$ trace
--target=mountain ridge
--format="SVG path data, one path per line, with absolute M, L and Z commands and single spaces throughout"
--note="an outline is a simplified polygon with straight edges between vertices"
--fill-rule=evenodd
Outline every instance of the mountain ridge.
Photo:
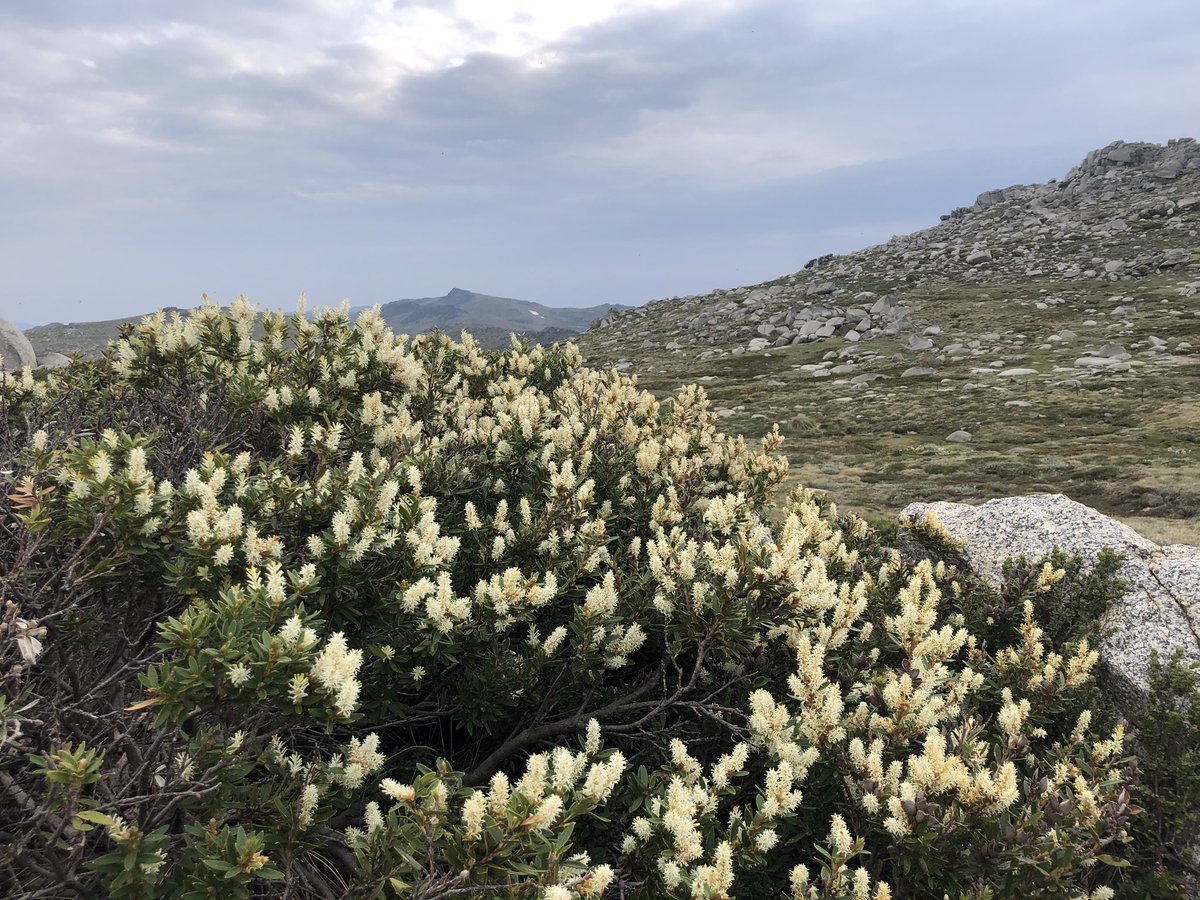
M 551 343 L 568 339 L 580 333 L 597 319 L 626 307 L 614 303 L 584 307 L 551 307 L 536 302 L 483 294 L 455 287 L 442 297 L 404 299 L 378 304 L 385 319 L 395 330 L 413 335 L 438 329 L 456 334 L 463 329 L 471 332 L 484 346 L 495 348 L 507 346 L 513 334 L 536 343 Z M 138 324 L 145 314 L 102 320 L 65 323 L 55 322 L 23 329 L 39 359 L 48 354 L 80 354 L 86 357 L 98 356 L 124 325 Z M 356 316 L 371 306 L 351 307 L 351 315 Z M 162 308 L 166 313 L 187 311 L 172 306 Z
M 719 329 L 731 336 L 748 338 L 742 353 L 832 336 L 797 333 L 768 320 L 771 329 L 761 327 L 761 315 L 813 305 L 828 306 L 830 297 L 870 293 L 893 296 L 911 287 L 956 278 L 978 281 L 1000 274 L 1027 277 L 1102 278 L 1111 282 L 1196 263 L 1196 237 L 1182 234 L 1181 246 L 1137 247 L 1134 238 L 1158 218 L 1178 232 L 1193 227 L 1200 216 L 1200 145 L 1192 138 L 1178 138 L 1165 144 L 1118 141 L 1090 153 L 1062 179 L 986 190 L 969 206 L 958 207 L 927 228 L 846 254 L 828 254 L 811 259 L 797 272 L 745 287 L 715 290 L 706 294 L 658 299 L 602 320 L 581 339 L 586 343 L 600 341 L 599 330 L 623 325 L 671 307 L 704 307 L 702 316 L 691 316 L 666 329 L 680 347 L 661 347 L 669 352 L 684 348 L 688 331 Z M 852 341 L 871 336 L 872 320 L 863 330 L 853 327 L 864 320 L 844 317 L 833 326 L 839 336 L 855 331 Z M 1115 247 L 1122 252 L 1137 249 L 1131 260 L 1116 256 L 1097 257 L 1097 251 Z M 717 348 L 725 353 L 737 350 L 728 340 Z M 1014 217 L 1024 214 L 1020 227 L 1012 227 Z

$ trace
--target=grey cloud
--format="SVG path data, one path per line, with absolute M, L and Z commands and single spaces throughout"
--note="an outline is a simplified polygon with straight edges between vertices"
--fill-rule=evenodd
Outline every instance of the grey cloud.
M 993 3 L 878 3 L 851 26 L 825 22 L 820 4 L 770 0 L 622 16 L 566 36 L 545 69 L 497 54 L 471 53 L 458 67 L 402 78 L 389 93 L 376 88 L 385 59 L 365 43 L 314 39 L 304 2 L 247 5 L 230 0 L 198 6 L 174 27 L 165 14 L 182 8 L 128 0 L 100 4 L 56 1 L 0 8 L 0 206 L 0 263 L 10 275 L 0 303 L 69 310 L 92 303 L 97 317 L 189 299 L 205 288 L 259 290 L 280 301 L 304 286 L 363 302 L 439 292 L 453 283 L 550 302 L 633 301 L 791 272 L 812 255 L 886 239 L 894 229 L 918 227 L 988 187 L 1058 175 L 1087 150 L 1119 137 L 1165 140 L 1200 123 L 1200 8 L 1186 0 Z M 287 69 L 231 72 L 225 37 L 294 49 Z

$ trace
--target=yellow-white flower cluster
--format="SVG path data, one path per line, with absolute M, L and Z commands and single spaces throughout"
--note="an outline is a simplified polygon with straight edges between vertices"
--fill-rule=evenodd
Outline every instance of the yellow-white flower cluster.
M 334 707 L 339 717 L 349 718 L 354 712 L 361 689 L 357 674 L 362 662 L 362 650 L 350 649 L 343 632 L 335 632 L 313 661 L 310 674 L 313 680 L 327 691 L 334 701 Z

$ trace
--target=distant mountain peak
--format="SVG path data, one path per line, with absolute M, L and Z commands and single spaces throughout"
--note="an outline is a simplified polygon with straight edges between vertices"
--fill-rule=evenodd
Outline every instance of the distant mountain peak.
M 464 329 L 472 333 L 487 346 L 507 346 L 510 332 L 532 340 L 545 342 L 558 341 L 586 330 L 593 322 L 620 308 L 612 304 L 602 304 L 585 308 L 571 307 L 552 307 L 529 301 L 484 294 L 453 286 L 444 296 L 401 299 L 382 304 L 380 310 L 385 322 L 398 333 L 417 334 L 439 328 L 454 335 Z

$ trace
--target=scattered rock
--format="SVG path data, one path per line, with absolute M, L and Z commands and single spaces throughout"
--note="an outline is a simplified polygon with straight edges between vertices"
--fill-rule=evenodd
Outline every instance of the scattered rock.
M 962 443 L 968 443 L 973 440 L 973 436 L 971 432 L 961 429 L 953 432 L 944 439 L 949 442 Z
M 38 357 L 38 369 L 56 369 L 70 364 L 70 358 L 63 354 L 51 351 Z

